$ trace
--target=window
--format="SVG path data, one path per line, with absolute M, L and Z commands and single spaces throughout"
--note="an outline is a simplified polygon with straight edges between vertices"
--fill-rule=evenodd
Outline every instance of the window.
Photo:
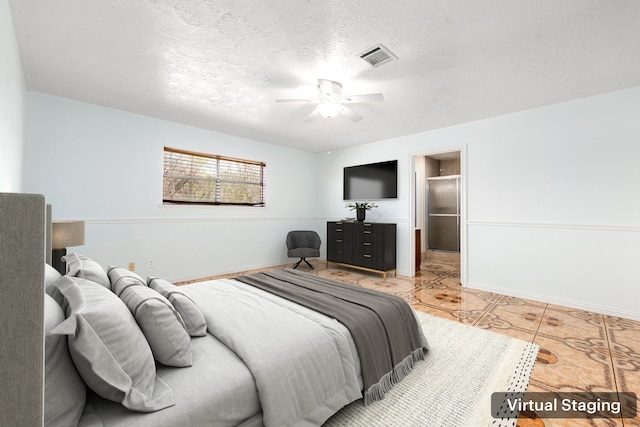
M 254 161 L 231 158 L 223 156 L 192 152 L 164 147 L 163 186 L 163 204 L 195 204 L 265 206 L 264 197 L 264 175 L 265 163 Z

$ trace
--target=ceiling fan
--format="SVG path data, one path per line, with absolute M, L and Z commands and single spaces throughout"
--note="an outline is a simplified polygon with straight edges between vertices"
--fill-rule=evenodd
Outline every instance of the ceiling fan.
M 319 94 L 318 99 L 277 99 L 275 103 L 307 103 L 318 104 L 315 110 L 306 117 L 304 121 L 306 122 L 314 120 L 320 116 L 326 118 L 334 118 L 341 113 L 355 122 L 362 120 L 361 116 L 345 106 L 344 104 L 363 102 L 379 102 L 385 100 L 381 93 L 342 96 L 342 85 L 334 81 L 323 79 L 318 79 L 318 88 Z

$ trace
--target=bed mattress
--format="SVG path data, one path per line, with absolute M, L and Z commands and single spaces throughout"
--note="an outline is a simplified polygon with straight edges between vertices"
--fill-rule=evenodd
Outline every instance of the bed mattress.
M 257 415 L 258 422 L 253 425 L 261 425 L 261 409 L 252 375 L 242 361 L 230 350 L 212 335 L 202 337 L 192 338 L 193 366 L 186 368 L 175 368 L 158 365 L 157 374 L 172 388 L 176 404 L 166 409 L 150 413 L 145 413 L 130 411 L 118 403 L 112 402 L 88 392 L 85 410 L 79 426 L 93 427 L 106 426 L 153 426 L 157 427 L 183 425 L 199 426 L 203 425 L 236 426 L 248 421 Z

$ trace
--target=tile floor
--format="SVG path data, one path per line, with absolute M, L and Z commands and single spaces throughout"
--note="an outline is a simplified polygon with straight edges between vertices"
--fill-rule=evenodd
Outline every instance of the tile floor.
M 459 258 L 450 254 L 430 253 L 423 262 L 419 273 L 414 278 L 388 275 L 386 280 L 379 274 L 331 265 L 328 269 L 324 261 L 312 261 L 316 274 L 398 295 L 407 301 L 417 310 L 539 344 L 540 350 L 528 390 L 532 392 L 580 391 L 589 392 L 634 392 L 640 395 L 640 322 L 461 287 L 459 283 Z M 633 419 L 542 419 L 532 418 L 518 420 L 518 427 L 561 426 L 640 426 L 640 415 Z M 240 275 L 236 273 L 214 278 L 229 277 Z M 308 267 L 299 267 L 307 272 Z

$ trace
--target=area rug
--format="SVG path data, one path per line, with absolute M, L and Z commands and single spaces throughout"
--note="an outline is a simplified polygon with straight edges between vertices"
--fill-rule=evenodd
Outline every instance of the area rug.
M 392 389 L 383 400 L 375 402 L 365 407 L 360 399 L 344 408 L 323 425 L 332 427 L 343 426 L 367 427 L 376 426 L 455 426 L 459 427 L 468 426 L 515 426 L 517 419 L 494 419 L 491 414 L 491 394 L 495 392 L 524 392 L 527 388 L 539 346 L 492 332 L 423 313 L 417 312 L 418 317 L 430 345 L 430 349 L 424 361 L 415 364 L 414 371 Z

